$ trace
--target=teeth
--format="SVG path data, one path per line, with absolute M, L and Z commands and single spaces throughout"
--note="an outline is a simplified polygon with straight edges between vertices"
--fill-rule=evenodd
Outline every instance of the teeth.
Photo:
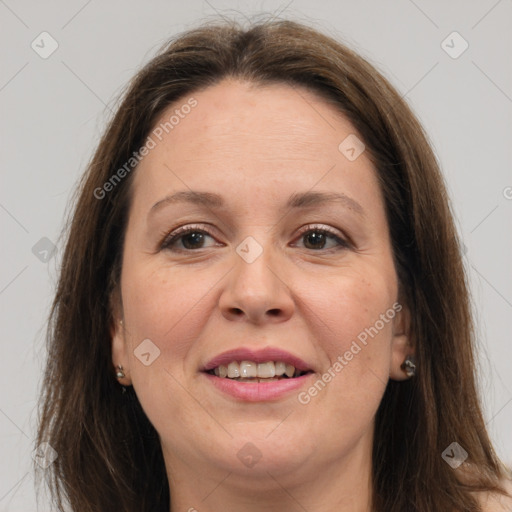
M 263 378 L 274 378 L 275 376 L 275 363 L 273 362 L 268 362 L 264 363 L 258 363 L 257 368 L 257 373 L 258 377 Z
M 281 380 L 278 378 L 239 378 L 238 377 L 237 382 L 247 382 L 254 383 L 261 382 L 259 383 L 276 381 Z
M 292 378 L 295 372 L 295 368 L 293 365 L 287 364 L 286 363 L 285 369 L 285 373 L 288 377 Z
M 221 365 L 221 366 L 215 368 L 214 370 L 214 374 L 219 377 L 223 377 L 221 378 L 227 377 L 228 373 L 228 370 L 226 366 Z
M 274 362 L 270 361 L 263 363 L 258 363 L 244 360 L 239 363 L 235 361 L 231 362 L 227 366 L 221 365 L 214 369 L 214 374 L 219 377 L 237 379 L 241 381 L 256 381 L 256 379 L 265 379 L 265 382 L 274 380 L 285 375 L 290 378 L 303 372 L 296 370 L 293 365 L 280 361 Z
M 233 362 L 228 365 L 227 372 L 227 377 L 232 378 L 240 377 L 240 368 L 238 363 L 237 362 Z
M 255 363 L 248 361 L 242 361 L 239 366 L 240 370 L 240 376 L 243 378 L 248 378 L 257 377 L 258 375 L 258 365 Z
M 283 362 L 279 361 L 280 362 L 275 362 L 274 367 L 275 365 L 275 374 L 276 376 L 280 376 L 285 374 L 286 366 L 287 365 Z

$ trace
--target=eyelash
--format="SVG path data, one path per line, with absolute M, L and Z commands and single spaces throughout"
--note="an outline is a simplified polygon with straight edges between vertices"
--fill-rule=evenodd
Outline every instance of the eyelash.
M 214 234 L 201 225 L 191 225 L 187 227 L 182 227 L 170 233 L 165 233 L 166 235 L 160 246 L 160 250 L 173 250 L 172 245 L 182 237 L 190 233 L 199 233 L 206 234 L 214 238 L 215 238 Z M 335 231 L 326 227 L 320 227 L 316 225 L 308 225 L 298 234 L 298 239 L 311 232 L 321 233 L 329 236 L 335 240 L 338 243 L 339 247 L 335 248 L 314 250 L 316 249 L 309 249 L 315 252 L 331 252 L 343 249 L 349 248 L 350 244 L 346 241 L 339 237 Z M 197 252 L 205 248 L 200 248 L 198 249 L 182 249 L 178 250 L 174 249 L 174 252 Z

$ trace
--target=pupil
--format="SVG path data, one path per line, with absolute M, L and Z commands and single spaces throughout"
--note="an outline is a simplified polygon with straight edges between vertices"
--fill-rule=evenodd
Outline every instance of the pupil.
M 195 242 L 201 242 L 202 240 L 203 234 L 198 232 L 192 232 L 188 234 L 183 238 L 183 244 L 187 249 L 197 247 L 197 243 Z M 186 243 L 191 239 L 195 240 L 192 244 L 192 247 L 186 247 L 191 244 Z
M 319 242 L 322 247 L 324 242 L 325 244 L 325 234 L 317 232 L 311 232 L 310 234 L 306 235 L 306 240 L 312 240 L 313 242 L 313 246 L 319 247 L 318 246 Z

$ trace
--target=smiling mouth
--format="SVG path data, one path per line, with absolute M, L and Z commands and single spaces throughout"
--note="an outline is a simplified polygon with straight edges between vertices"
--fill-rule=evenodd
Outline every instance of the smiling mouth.
M 310 369 L 305 371 L 297 369 L 292 365 L 281 361 L 270 361 L 263 363 L 258 363 L 251 361 L 233 361 L 227 365 L 221 365 L 204 372 L 217 377 L 241 382 L 256 383 L 272 382 L 280 380 L 287 380 L 297 378 L 312 372 Z

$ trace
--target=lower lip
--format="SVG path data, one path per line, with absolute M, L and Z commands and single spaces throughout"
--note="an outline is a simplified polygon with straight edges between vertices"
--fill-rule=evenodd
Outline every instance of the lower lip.
M 299 377 L 267 382 L 241 382 L 227 378 L 221 378 L 207 373 L 203 373 L 215 387 L 221 391 L 238 399 L 252 402 L 267 401 L 279 399 L 302 387 L 313 374 L 311 373 L 303 375 Z

